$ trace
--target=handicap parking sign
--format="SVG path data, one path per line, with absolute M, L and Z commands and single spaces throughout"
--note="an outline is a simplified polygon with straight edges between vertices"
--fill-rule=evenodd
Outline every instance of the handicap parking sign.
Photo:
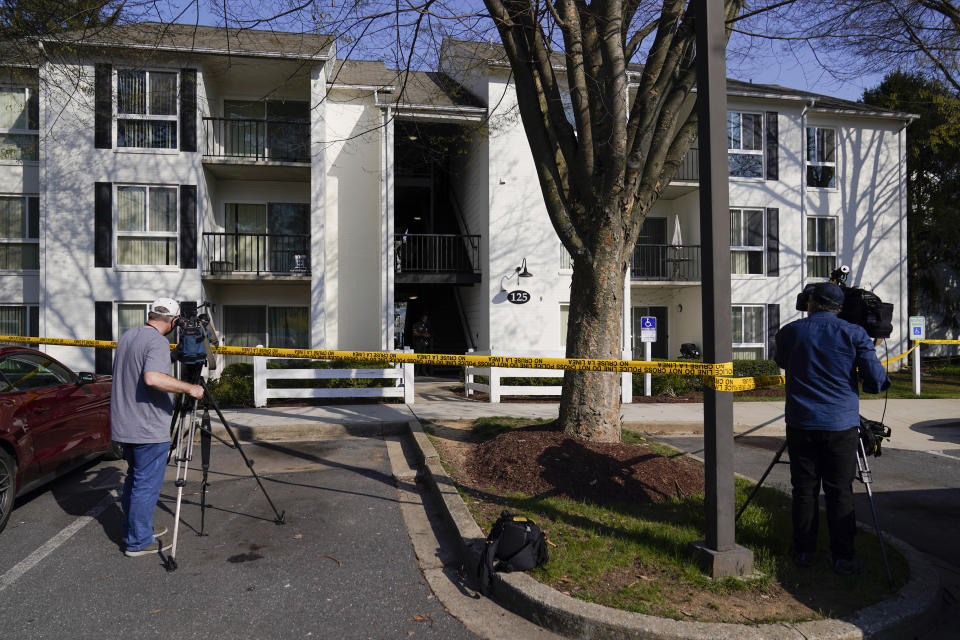
M 657 329 L 656 324 L 656 317 L 648 316 L 643 316 L 640 320 L 640 334 L 641 342 L 656 342 Z
M 919 316 L 909 316 L 910 340 L 925 340 L 925 317 Z

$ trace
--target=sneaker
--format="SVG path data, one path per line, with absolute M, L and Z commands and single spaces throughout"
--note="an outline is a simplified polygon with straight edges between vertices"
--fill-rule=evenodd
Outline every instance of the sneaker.
M 154 539 L 159 538 L 167 533 L 168 529 L 167 527 L 162 527 L 158 528 L 155 528 L 153 531 Z
M 796 565 L 803 568 L 809 568 L 815 564 L 815 552 L 802 552 L 797 554 L 796 553 L 794 560 Z
M 123 553 L 128 557 L 135 557 L 153 554 L 156 554 L 161 551 L 168 551 L 172 546 L 172 544 L 162 546 L 160 540 L 155 540 L 145 547 L 135 550 L 128 549 Z
M 863 572 L 863 564 L 859 559 L 855 558 L 845 559 L 842 558 L 835 560 L 833 567 L 834 572 L 839 575 L 844 576 L 859 574 Z

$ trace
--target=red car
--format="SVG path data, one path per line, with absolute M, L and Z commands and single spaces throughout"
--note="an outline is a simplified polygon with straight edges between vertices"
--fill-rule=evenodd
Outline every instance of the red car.
M 10 516 L 16 498 L 96 457 L 106 455 L 118 456 L 121 452 L 110 440 L 110 409 L 111 377 L 84 372 L 76 373 L 46 354 L 36 350 L 22 347 L 0 346 L 0 532 L 4 528 Z

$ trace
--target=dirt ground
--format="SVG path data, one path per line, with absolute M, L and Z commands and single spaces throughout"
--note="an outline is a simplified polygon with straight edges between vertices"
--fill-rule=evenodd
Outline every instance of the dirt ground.
M 470 431 L 471 423 L 450 421 L 431 425 L 435 444 L 453 479 L 467 491 L 488 498 L 470 505 L 485 517 L 494 520 L 504 506 L 490 501 L 489 496 L 521 492 L 528 495 L 555 495 L 582 501 L 604 503 L 656 501 L 703 491 L 703 471 L 698 462 L 683 458 L 670 459 L 637 444 L 591 444 L 570 438 L 555 430 L 552 423 L 510 430 L 484 442 Z M 775 581 L 763 590 L 744 590 L 721 595 L 695 589 L 664 579 L 661 590 L 676 610 L 688 619 L 715 622 L 745 622 L 784 619 L 801 620 L 821 617 L 814 609 L 800 601 Z M 638 561 L 637 565 L 620 567 L 604 576 L 600 584 L 589 584 L 590 593 L 606 592 L 611 595 L 640 581 L 652 581 L 664 578 Z M 551 587 L 574 596 L 585 588 L 562 578 Z

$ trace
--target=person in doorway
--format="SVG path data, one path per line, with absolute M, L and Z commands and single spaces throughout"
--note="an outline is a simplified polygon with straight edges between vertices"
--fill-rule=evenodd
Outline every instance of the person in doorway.
M 432 331 L 427 314 L 423 314 L 420 321 L 415 323 L 412 328 L 414 348 L 417 353 L 429 353 L 432 345 Z M 430 366 L 423 364 L 416 366 L 416 372 L 420 374 L 426 375 L 430 373 Z
M 164 336 L 173 330 L 180 308 L 177 302 L 169 298 L 158 298 L 149 306 L 147 324 L 124 332 L 118 343 L 114 362 L 111 398 L 111 439 L 121 444 L 128 467 L 121 495 L 121 504 L 123 512 L 125 556 L 134 557 L 156 553 L 164 548 L 158 538 L 167 532 L 165 528 L 153 529 L 154 512 L 163 480 L 167 454 L 170 448 L 170 426 L 173 410 L 170 392 L 185 393 L 199 400 L 203 395 L 203 387 L 181 381 L 171 375 L 171 345 Z
M 833 567 L 835 572 L 842 575 L 861 573 L 863 564 L 855 557 L 854 540 L 856 528 L 852 485 L 856 474 L 859 433 L 859 408 L 858 377 L 865 392 L 877 394 L 890 386 L 890 380 L 865 329 L 836 317 L 845 301 L 842 289 L 835 283 L 819 283 L 811 290 L 807 308 L 808 316 L 784 326 L 776 336 L 775 362 L 786 372 L 786 400 L 785 415 L 792 488 L 795 562 L 802 567 L 814 565 L 819 525 L 819 497 L 821 484 L 824 490 Z

